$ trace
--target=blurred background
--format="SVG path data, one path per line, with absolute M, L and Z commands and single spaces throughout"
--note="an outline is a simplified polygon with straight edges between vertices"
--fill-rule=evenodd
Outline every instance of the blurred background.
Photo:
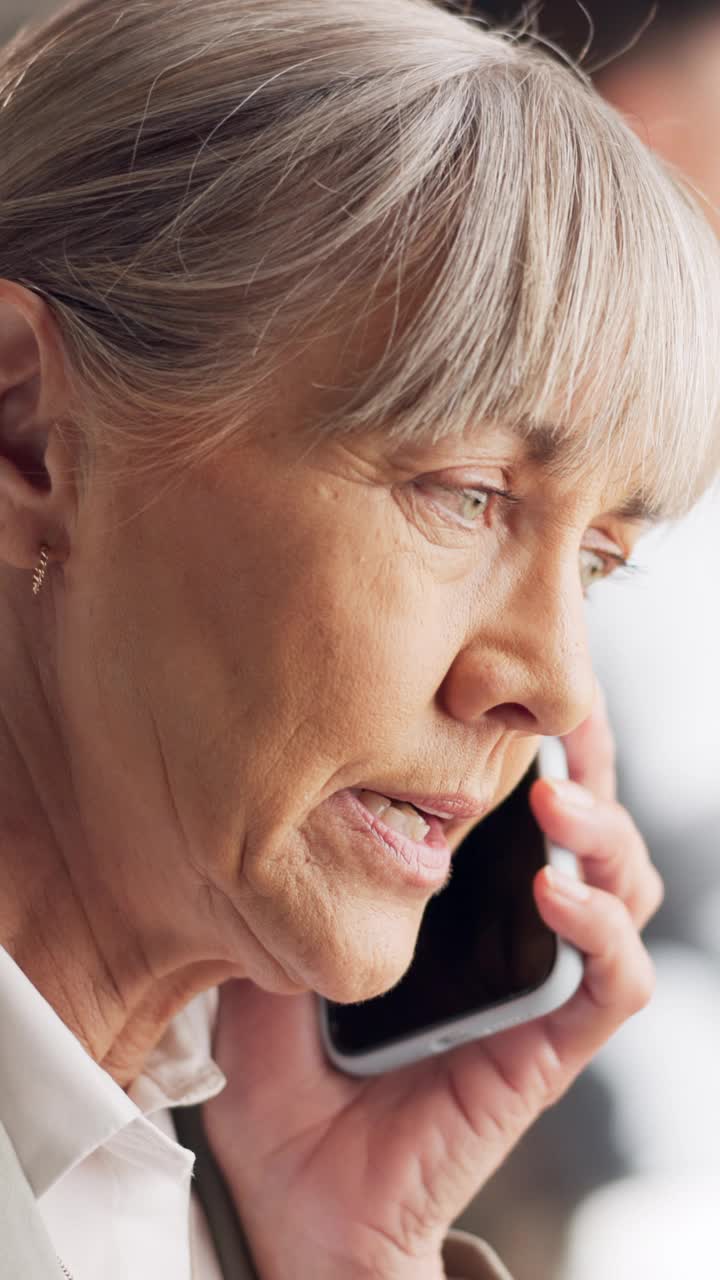
M 618 743 L 620 793 L 644 833 L 666 883 L 666 902 L 646 933 L 659 976 L 656 997 L 612 1041 L 564 1099 L 534 1127 L 459 1223 L 489 1238 L 518 1280 L 675 1280 L 679 1277 L 720 1277 L 720 1252 L 714 1228 L 720 1202 L 720 1096 L 715 1075 L 720 1058 L 720 572 L 720 494 L 715 490 L 682 524 L 650 534 L 635 554 L 643 572 L 599 589 L 587 607 L 597 666 L 607 694 Z M 458 0 L 448 6 L 493 26 L 520 25 L 546 42 L 556 56 L 579 60 L 602 94 L 617 106 L 644 140 L 684 174 L 703 197 L 709 217 L 720 231 L 720 0 L 549 0 L 529 5 Z M 59 8 L 58 0 L 0 0 L 0 43 L 10 38 L 19 26 Z

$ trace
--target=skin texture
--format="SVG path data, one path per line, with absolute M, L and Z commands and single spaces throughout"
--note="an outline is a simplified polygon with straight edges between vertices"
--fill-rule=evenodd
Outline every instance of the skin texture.
M 619 1024 L 646 1003 L 652 988 L 652 970 L 638 933 L 660 903 L 662 889 L 643 842 L 626 811 L 616 803 L 613 745 L 602 698 L 597 696 L 591 716 L 565 741 L 572 781 L 559 788 L 544 781 L 535 784 L 530 797 L 537 820 L 552 838 L 577 852 L 587 884 L 553 884 L 542 871 L 535 881 L 536 902 L 546 922 L 587 953 L 585 977 L 577 996 L 553 1015 L 381 1077 L 360 1081 L 337 1075 L 321 1056 L 311 997 L 277 998 L 241 981 L 222 986 L 214 1056 L 230 1076 L 229 1088 L 205 1106 L 205 1127 L 238 1205 L 263 1279 L 279 1280 L 299 1274 L 355 1280 L 437 1280 L 444 1275 L 439 1247 L 443 1234 L 538 1114 L 558 1098 Z
M 611 514 L 628 495 L 610 474 L 575 477 L 571 486 L 525 455 L 518 440 L 496 424 L 429 448 L 391 452 L 382 431 L 357 441 L 302 447 L 299 432 L 315 404 L 309 375 L 249 437 L 168 488 L 147 479 L 107 483 L 100 457 L 86 489 L 76 486 L 78 456 L 55 424 L 72 415 L 57 332 L 45 304 L 18 285 L 0 283 L 0 611 L 0 850 L 5 884 L 0 939 L 88 1050 L 126 1087 L 174 1013 L 197 991 L 235 977 L 223 990 L 217 1050 L 231 1083 L 207 1124 L 261 1259 L 263 1279 L 301 1274 L 424 1278 L 440 1274 L 439 1243 L 449 1223 L 539 1110 L 558 1094 L 604 1039 L 650 992 L 649 962 L 636 932 L 660 898 L 659 883 L 630 819 L 612 803 L 609 732 L 597 730 L 571 762 L 606 804 L 562 836 L 589 859 L 596 895 L 579 909 L 538 884 L 538 900 L 548 921 L 591 955 L 586 986 L 562 1015 L 484 1050 L 448 1056 L 459 1070 L 431 1065 L 365 1092 L 321 1064 L 309 989 L 346 1001 L 372 995 L 397 980 L 409 963 L 428 892 L 399 877 L 372 841 L 339 822 L 326 801 L 343 787 L 471 794 L 487 807 L 498 802 L 524 773 L 541 734 L 566 734 L 588 720 L 596 694 L 585 633 L 583 579 L 606 571 L 632 548 L 640 527 Z M 375 1155 L 386 1173 L 371 1196 L 367 1179 L 349 1176 L 330 1194 L 341 1151 L 361 1148 L 401 1100 L 416 1100 Z M 48 579 L 37 601 L 30 594 L 30 572 L 44 541 L 54 549 Z M 238 1148 L 252 1157 L 265 1192 L 251 1194 L 233 1160 Z M 558 819 L 557 802 L 540 786 L 536 813 L 549 832 Z M 516 502 L 478 498 L 462 496 L 485 485 L 512 489 Z M 337 349 L 320 351 L 325 385 L 338 385 Z M 286 1198 L 288 1234 L 266 1228 Z M 245 1050 L 254 1025 L 263 1027 L 252 1055 Z M 277 1042 L 293 1074 L 278 1070 Z
M 440 1277 L 437 1237 L 476 1192 L 537 1113 L 554 1100 L 622 1019 L 645 1002 L 652 984 L 648 960 L 637 935 L 660 901 L 661 889 L 643 843 L 626 812 L 616 803 L 612 740 L 600 700 L 591 715 L 566 740 L 571 776 L 584 792 L 559 791 L 539 782 L 531 793 L 536 816 L 547 834 L 579 855 L 591 896 L 583 903 L 556 892 L 542 875 L 536 883 L 536 899 L 542 916 L 589 955 L 583 987 L 575 999 L 553 1016 L 376 1082 L 353 1083 L 330 1072 L 318 1052 L 307 998 L 280 1001 L 240 982 L 222 988 L 215 1056 L 232 1074 L 231 1088 L 206 1107 L 206 1124 L 246 1222 L 264 1277 L 284 1277 L 298 1273 L 300 1258 L 314 1277 Z M 686 173 L 708 198 L 707 213 L 719 228 L 720 170 L 718 147 L 720 21 L 711 19 L 678 33 L 667 48 L 616 63 L 602 77 L 600 87 L 653 146 Z M 286 1068 L 292 1046 L 292 1077 Z

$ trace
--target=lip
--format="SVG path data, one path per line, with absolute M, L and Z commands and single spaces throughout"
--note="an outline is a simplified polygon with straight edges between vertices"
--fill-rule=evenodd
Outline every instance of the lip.
M 450 867 L 452 852 L 446 838 L 441 820 L 435 816 L 430 819 L 430 830 L 423 842 L 416 841 L 390 827 L 365 807 L 354 789 L 347 789 L 330 796 L 330 802 L 342 819 L 355 830 L 368 833 L 400 872 L 406 885 L 427 891 L 440 889 L 446 882 Z
M 353 790 L 373 790 L 389 799 L 412 804 L 419 810 L 437 816 L 443 820 L 468 820 L 474 818 L 481 819 L 488 812 L 489 804 L 478 799 L 461 793 L 439 794 L 423 794 L 388 791 L 383 788 L 361 787 Z

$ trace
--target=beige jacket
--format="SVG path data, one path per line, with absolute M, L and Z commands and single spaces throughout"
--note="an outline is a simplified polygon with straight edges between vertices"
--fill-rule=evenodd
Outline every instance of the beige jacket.
M 64 1280 L 64 1275 L 29 1185 L 4 1127 L 0 1123 L 0 1280 Z M 177 1108 L 173 1113 L 180 1143 L 196 1152 L 196 1188 L 205 1210 L 226 1280 L 257 1280 L 238 1219 L 224 1183 L 205 1140 L 200 1108 Z M 512 1280 L 489 1246 L 464 1233 L 452 1233 L 445 1244 L 444 1259 L 448 1276 L 461 1280 Z

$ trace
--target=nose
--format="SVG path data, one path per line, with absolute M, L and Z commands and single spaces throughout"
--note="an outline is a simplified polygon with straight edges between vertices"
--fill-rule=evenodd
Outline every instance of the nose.
M 547 575 L 534 574 L 496 605 L 491 616 L 479 621 L 452 663 L 438 692 L 445 711 L 464 724 L 476 725 L 483 719 L 524 734 L 561 736 L 568 733 L 591 714 L 595 687 L 582 592 L 575 565 L 552 582 Z

